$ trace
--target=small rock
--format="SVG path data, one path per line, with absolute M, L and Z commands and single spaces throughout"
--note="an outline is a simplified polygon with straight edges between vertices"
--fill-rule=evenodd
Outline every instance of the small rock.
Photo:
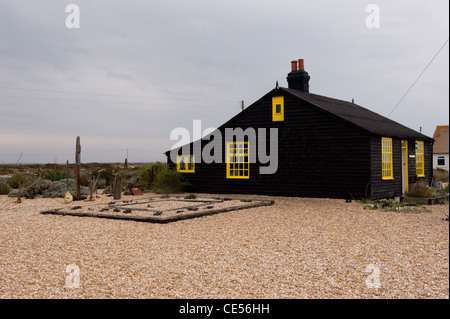
M 73 197 L 70 193 L 70 192 L 67 191 L 65 194 L 64 199 L 64 203 L 67 204 L 72 202 L 73 201 Z

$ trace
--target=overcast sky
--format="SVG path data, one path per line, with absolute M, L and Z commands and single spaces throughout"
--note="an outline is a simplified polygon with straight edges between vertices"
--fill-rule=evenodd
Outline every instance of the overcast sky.
M 140 1 L 134 0 L 69 0 L 0 0 L 0 163 L 34 163 L 74 162 L 76 135 L 81 137 L 83 162 L 123 162 L 128 151 L 129 162 L 146 162 L 165 160 L 163 153 L 176 143 L 170 140 L 170 132 L 177 127 L 184 127 L 192 131 L 192 120 L 202 120 L 202 128 L 218 127 L 239 112 L 241 99 L 248 106 L 274 88 L 276 81 L 287 88 L 286 76 L 292 59 L 305 58 L 305 68 L 311 77 L 310 92 L 357 103 L 386 117 L 449 37 L 449 4 L 447 0 L 418 1 L 404 0 L 369 1 L 353 0 L 328 1 L 198 0 Z M 448 43 L 389 118 L 418 131 L 422 126 L 424 134 L 432 136 L 436 125 L 449 124 L 449 48 Z M 66 6 L 73 3 L 80 7 L 80 28 L 66 28 Z M 373 2 L 380 7 L 380 28 L 368 28 L 366 7 Z

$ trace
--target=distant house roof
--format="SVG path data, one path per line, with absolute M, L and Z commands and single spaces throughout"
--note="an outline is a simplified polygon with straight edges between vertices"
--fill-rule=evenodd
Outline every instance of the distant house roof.
M 440 125 L 438 126 L 437 126 L 434 134 L 433 137 L 435 141 L 433 148 L 433 153 L 440 154 L 448 154 L 449 152 L 449 125 Z
M 305 93 L 298 90 L 293 89 L 281 88 L 299 98 L 304 100 L 347 121 L 369 132 L 377 135 L 410 138 L 414 138 L 426 140 L 432 140 L 431 138 L 394 121 L 358 105 L 352 102 L 345 101 L 309 93 Z

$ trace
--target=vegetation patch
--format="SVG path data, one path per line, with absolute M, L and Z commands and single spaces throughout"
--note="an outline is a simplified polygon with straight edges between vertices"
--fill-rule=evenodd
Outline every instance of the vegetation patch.
M 421 205 L 414 203 L 409 203 L 399 202 L 392 199 L 388 199 L 386 200 L 379 200 L 364 206 L 364 209 L 371 210 L 377 210 L 393 212 L 413 213 L 432 212 Z
M 159 192 L 167 194 L 181 193 L 186 186 L 188 186 L 188 183 L 184 181 L 181 174 L 174 170 L 165 169 L 159 172 L 155 177 L 155 179 L 152 184 L 152 188 L 155 192 Z

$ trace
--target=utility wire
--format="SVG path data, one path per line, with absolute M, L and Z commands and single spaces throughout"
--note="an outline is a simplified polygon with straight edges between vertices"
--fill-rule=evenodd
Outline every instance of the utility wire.
M 207 107 L 207 105 L 203 105 L 195 104 L 197 105 L 179 104 L 150 103 L 140 102 L 131 102 L 109 101 L 91 100 L 69 99 L 65 98 L 45 97 L 23 96 L 12 95 L 8 95 L 0 94 L 0 97 L 15 98 L 21 98 L 39 100 L 51 100 L 71 102 L 93 103 L 108 104 L 136 105 L 149 106 L 159 106 L 182 107 Z
M 378 128 L 377 130 L 381 130 L 381 129 L 392 114 L 404 99 L 409 93 L 425 72 L 433 62 L 447 44 L 449 41 L 449 39 L 447 39 L 430 61 L 416 79 L 411 85 L 401 98 L 397 103 L 389 114 L 384 119 L 381 124 Z
M 395 110 L 403 100 L 408 94 L 421 77 L 433 62 L 443 49 L 449 41 L 449 39 L 448 38 L 445 42 L 431 60 L 417 78 L 408 89 L 395 106 L 392 110 L 387 117 L 388 119 L 390 116 Z
M 0 86 L 0 89 L 14 90 L 27 91 L 44 92 L 49 93 L 68 94 L 77 95 L 91 95 L 96 96 L 113 97 L 136 98 L 140 99 L 163 100 L 179 100 L 183 101 L 212 102 L 225 102 L 223 103 L 236 102 L 233 100 L 217 100 L 186 98 L 165 98 L 137 96 L 128 95 L 108 94 L 97 93 L 75 92 L 55 90 L 40 89 L 28 88 L 24 88 L 5 86 Z

